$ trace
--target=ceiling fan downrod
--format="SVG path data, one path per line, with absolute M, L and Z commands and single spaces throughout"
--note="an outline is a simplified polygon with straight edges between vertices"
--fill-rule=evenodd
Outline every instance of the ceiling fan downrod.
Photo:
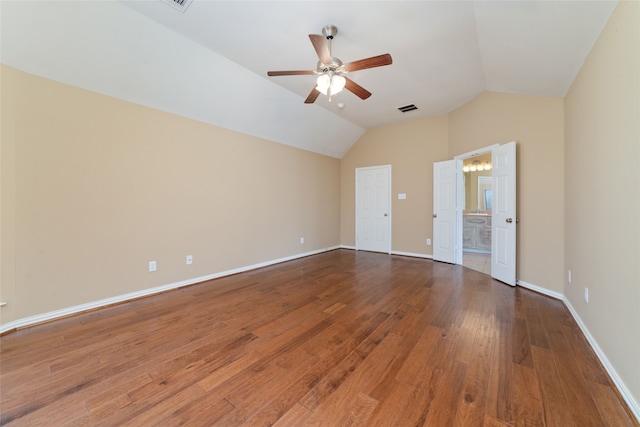
M 332 41 L 334 37 L 337 33 L 338 31 L 337 27 L 333 25 L 327 25 L 322 28 L 322 33 L 328 41 L 328 46 L 329 54 L 332 58 Z
M 337 33 L 338 31 L 337 27 L 333 25 L 327 25 L 322 28 L 322 33 L 328 40 L 332 40 Z

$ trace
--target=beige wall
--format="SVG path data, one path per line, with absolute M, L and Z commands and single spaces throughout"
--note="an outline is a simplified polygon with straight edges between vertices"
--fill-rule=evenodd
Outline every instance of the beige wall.
M 16 87 L 3 84 L 7 78 L 4 67 L 0 67 L 0 197 L 0 301 L 15 301 L 15 196 L 15 109 L 10 107 L 16 103 Z M 14 304 L 9 304 L 0 308 L 0 325 L 14 318 Z
M 517 279 L 559 293 L 563 292 L 564 246 L 563 242 L 564 224 L 564 175 L 563 171 L 564 155 L 564 131 L 563 100 L 557 98 L 491 93 L 485 93 L 450 114 L 449 147 L 449 158 L 495 144 L 517 141 L 517 216 L 520 220 L 517 230 Z
M 365 133 L 344 157 L 341 164 L 341 244 L 351 246 L 355 244 L 355 168 L 385 164 L 392 164 L 393 206 L 392 250 L 396 251 L 432 255 L 432 247 L 425 246 L 425 238 L 432 237 L 432 163 L 498 143 L 517 141 L 518 216 L 521 220 L 518 226 L 518 279 L 559 293 L 563 292 L 564 264 L 563 224 L 564 220 L 564 193 L 563 100 L 555 98 L 486 93 L 446 116 L 422 120 L 371 130 Z M 398 200 L 396 195 L 401 192 L 407 193 L 407 200 Z
M 339 160 L 216 127 L 33 76 L 7 67 L 2 67 L 2 299 L 9 303 L 2 310 L 2 323 L 29 316 L 333 246 L 339 245 Z M 154 274 L 147 271 L 149 260 L 156 260 L 159 268 Z M 185 255 L 193 255 L 194 265 L 186 266 Z
M 392 250 L 417 254 L 432 254 L 432 247 L 426 245 L 425 238 L 432 238 L 432 199 L 433 163 L 447 159 L 448 150 L 447 145 L 448 119 L 445 115 L 371 130 L 363 135 L 341 160 L 341 245 L 355 246 L 355 168 L 391 164 L 392 170 Z M 398 200 L 398 193 L 406 193 L 406 200 Z
M 640 160 L 640 2 L 620 2 L 587 59 L 565 100 L 566 132 L 566 216 L 566 269 L 572 270 L 572 283 L 565 286 L 565 295 L 632 394 L 636 402 L 640 402 L 640 178 L 638 171 Z M 584 300 L 584 288 L 588 288 L 590 296 L 588 305 Z

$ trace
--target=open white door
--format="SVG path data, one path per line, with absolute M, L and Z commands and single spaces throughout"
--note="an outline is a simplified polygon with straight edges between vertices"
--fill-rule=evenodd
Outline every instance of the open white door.
M 362 250 L 391 253 L 391 165 L 360 168 L 356 168 L 356 250 Z
M 462 160 L 451 160 L 434 163 L 433 178 L 433 260 L 438 261 L 452 263 L 456 262 L 455 240 L 456 220 L 456 194 L 457 170 L 461 170 L 462 166 Z
M 492 152 L 492 162 L 493 166 L 492 175 L 493 179 L 492 188 L 493 207 L 492 218 L 492 242 L 491 273 L 492 277 L 512 286 L 516 286 L 516 142 L 510 142 L 495 148 Z

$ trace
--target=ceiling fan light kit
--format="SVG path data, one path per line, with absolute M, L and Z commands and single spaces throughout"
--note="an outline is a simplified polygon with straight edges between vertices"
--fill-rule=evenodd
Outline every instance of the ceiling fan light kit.
M 342 76 L 331 71 L 327 72 L 319 75 L 317 79 L 317 85 L 315 89 L 324 95 L 328 95 L 330 97 L 342 91 L 346 83 L 346 79 Z
M 319 59 L 315 70 L 283 71 L 268 71 L 267 76 L 304 75 L 317 74 L 316 85 L 306 99 L 304 103 L 314 103 L 320 93 L 328 97 L 331 103 L 331 97 L 345 88 L 363 100 L 369 97 L 371 93 L 350 79 L 342 75 L 359 70 L 389 65 L 393 62 L 390 54 L 385 54 L 363 59 L 345 64 L 339 59 L 331 56 L 331 43 L 338 30 L 334 25 L 325 25 L 322 30 L 322 35 L 310 34 L 310 39 Z

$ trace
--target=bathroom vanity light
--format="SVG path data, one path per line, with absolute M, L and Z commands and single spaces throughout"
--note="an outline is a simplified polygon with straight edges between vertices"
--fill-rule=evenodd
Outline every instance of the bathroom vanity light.
M 469 163 L 465 164 L 463 168 L 463 172 L 467 173 L 468 172 L 483 171 L 487 170 L 487 171 L 492 169 L 492 166 L 490 162 L 481 162 L 477 160 L 470 164 Z

